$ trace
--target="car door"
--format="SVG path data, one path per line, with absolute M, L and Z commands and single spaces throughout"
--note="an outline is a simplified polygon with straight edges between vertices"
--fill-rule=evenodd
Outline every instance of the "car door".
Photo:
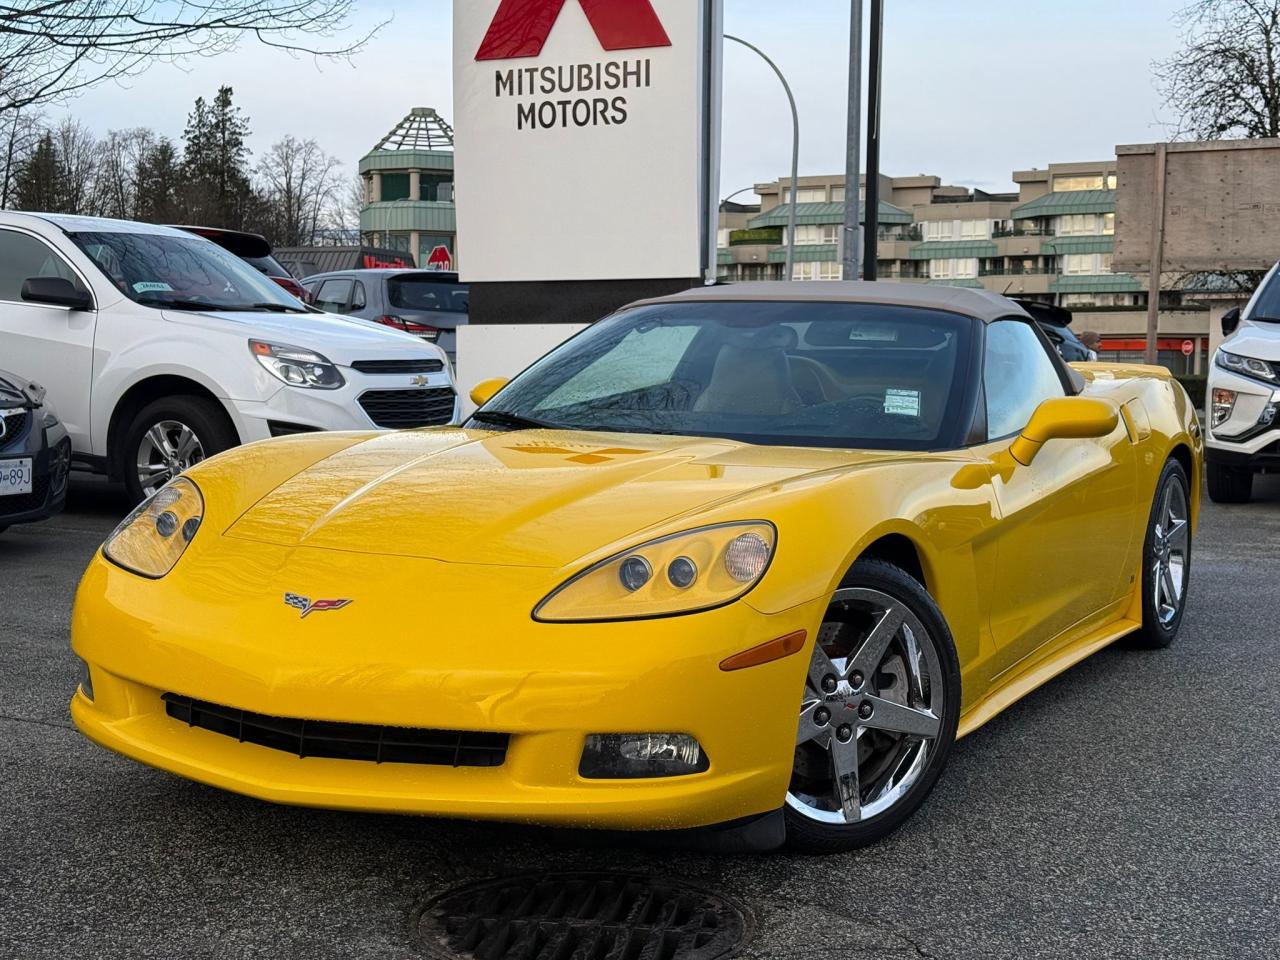
M 77 452 L 90 452 L 90 407 L 94 340 L 97 315 L 95 311 L 80 311 L 52 305 L 23 302 L 20 291 L 25 280 L 35 277 L 63 277 L 83 289 L 88 289 L 82 278 L 57 251 L 37 235 L 14 228 L 0 228 L 0 356 L 6 369 L 46 387 L 51 405 L 64 424 Z
M 1065 367 L 1051 356 L 1051 349 L 1029 321 L 1013 318 L 986 325 L 983 380 L 989 441 L 974 452 L 989 465 L 1001 517 L 995 528 L 997 565 L 990 615 L 996 650 L 995 680 L 1050 644 L 1081 634 L 1113 617 L 1131 592 L 1133 571 L 1124 568 L 1134 524 L 1136 466 L 1134 449 L 1123 421 L 1109 436 L 1093 439 L 1061 439 L 1048 441 L 1028 467 L 1014 461 L 1007 450 L 1043 400 L 1066 395 L 1070 384 Z

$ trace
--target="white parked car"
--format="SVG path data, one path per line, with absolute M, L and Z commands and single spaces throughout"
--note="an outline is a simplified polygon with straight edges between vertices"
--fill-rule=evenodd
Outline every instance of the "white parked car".
M 75 462 L 123 480 L 134 499 L 145 497 L 178 472 L 223 449 L 254 440 L 311 430 L 398 428 L 450 423 L 459 412 L 452 370 L 443 350 L 416 337 L 372 323 L 314 312 L 238 258 L 208 240 L 172 228 L 94 218 L 0 212 L 0 361 L 45 386 L 70 435 Z
M 1214 355 L 1207 385 L 1209 431 L 1206 443 L 1206 464 L 1209 496 L 1218 503 L 1242 503 L 1250 500 L 1254 473 L 1280 470 L 1280 365 L 1280 263 L 1269 272 L 1243 311 L 1232 310 L 1223 318 L 1223 331 L 1228 336 Z

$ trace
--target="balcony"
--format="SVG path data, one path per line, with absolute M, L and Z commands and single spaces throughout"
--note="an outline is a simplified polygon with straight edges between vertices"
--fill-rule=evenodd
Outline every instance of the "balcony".
M 731 231 L 729 235 L 729 246 L 760 245 L 777 245 L 783 242 L 783 228 L 777 227 L 765 227 L 753 229 L 740 229 Z
M 992 237 L 996 239 L 1014 237 L 1052 237 L 1056 235 L 1053 226 L 1045 225 L 1041 226 L 998 229 L 992 230 Z

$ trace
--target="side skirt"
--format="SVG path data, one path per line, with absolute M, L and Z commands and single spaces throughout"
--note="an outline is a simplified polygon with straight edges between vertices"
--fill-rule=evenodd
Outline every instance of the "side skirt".
M 1006 708 L 1084 659 L 1141 627 L 1140 620 L 1126 618 L 1111 622 L 1061 649 L 1056 655 L 1036 662 L 1023 671 L 1011 677 L 964 713 L 960 718 L 957 739 L 975 731 Z

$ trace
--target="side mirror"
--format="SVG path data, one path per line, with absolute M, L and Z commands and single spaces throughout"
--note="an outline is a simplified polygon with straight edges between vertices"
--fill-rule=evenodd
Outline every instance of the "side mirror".
M 89 294 L 63 277 L 33 277 L 25 280 L 21 288 L 20 295 L 23 301 L 67 307 L 73 310 L 83 311 L 92 309 L 93 303 Z
M 1241 310 L 1238 306 L 1226 311 L 1221 320 L 1221 326 L 1224 336 L 1230 337 L 1238 328 L 1241 318 Z
M 506 378 L 491 378 L 478 383 L 470 392 L 470 398 L 477 407 L 482 407 L 509 382 Z
M 1063 397 L 1046 400 L 1035 411 L 1030 421 L 1010 447 L 1010 453 L 1021 465 L 1030 465 L 1045 443 L 1053 439 L 1097 438 L 1109 435 L 1119 425 L 1119 409 L 1112 401 L 1083 397 Z

